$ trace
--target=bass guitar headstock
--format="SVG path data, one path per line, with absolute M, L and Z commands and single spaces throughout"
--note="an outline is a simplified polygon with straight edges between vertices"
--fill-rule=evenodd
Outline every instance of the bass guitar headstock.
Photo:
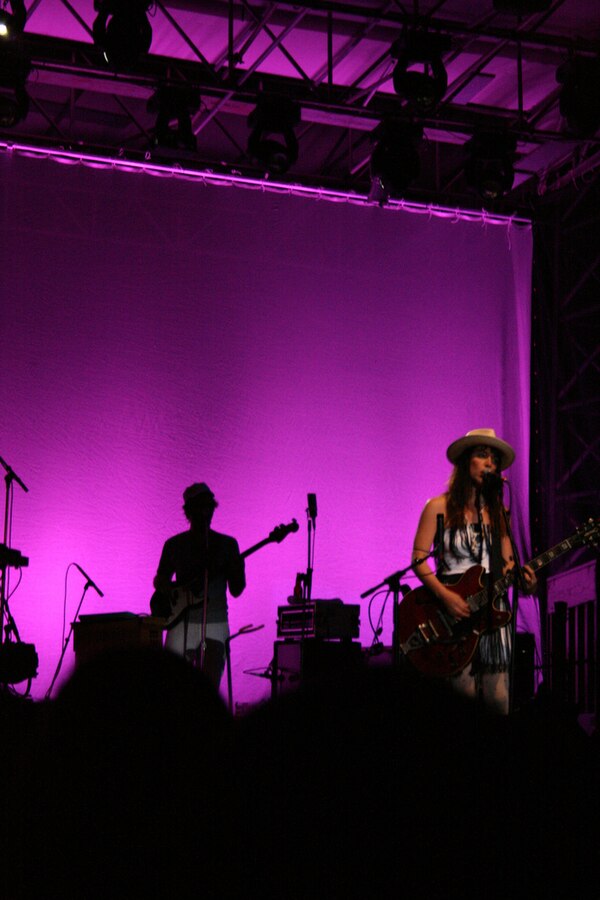
M 269 540 L 272 542 L 280 543 L 291 533 L 299 531 L 299 526 L 295 518 L 289 524 L 282 524 L 274 528 L 269 535 Z

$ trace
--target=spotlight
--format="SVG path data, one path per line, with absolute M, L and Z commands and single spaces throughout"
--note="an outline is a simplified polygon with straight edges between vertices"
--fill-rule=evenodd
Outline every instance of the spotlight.
M 406 29 L 399 39 L 395 41 L 390 50 L 391 55 L 397 62 L 392 78 L 395 92 L 407 100 L 410 105 L 420 112 L 429 112 L 441 101 L 446 91 L 448 83 L 447 75 L 441 56 L 451 48 L 450 36 Z M 423 64 L 423 71 L 408 70 L 408 67 L 415 64 Z
M 127 69 L 133 66 L 141 55 L 148 52 L 152 39 L 152 31 L 146 14 L 152 4 L 151 0 L 94 0 L 94 8 L 98 13 L 93 25 L 94 43 L 102 49 L 106 61 L 116 69 Z
M 283 175 L 298 160 L 298 142 L 293 128 L 300 123 L 301 112 L 299 104 L 285 97 L 272 95 L 257 97 L 257 107 L 250 113 L 247 121 L 251 131 L 248 141 L 247 150 L 253 160 L 266 168 L 273 175 Z
M 198 89 L 190 86 L 161 86 L 149 100 L 147 106 L 148 112 L 157 113 L 155 132 L 155 142 L 157 146 L 167 147 L 192 151 L 196 151 L 196 138 L 192 130 L 191 115 L 199 110 L 201 98 Z
M 30 62 L 14 52 L 6 46 L 0 57 L 0 128 L 11 128 L 27 117 L 29 106 L 29 97 L 25 88 L 26 81 L 31 68 Z
M 464 173 L 467 183 L 481 196 L 484 201 L 492 202 L 501 197 L 511 189 L 514 179 L 514 161 L 516 153 L 516 136 L 504 132 L 480 132 L 473 136 L 465 145 L 469 155 L 464 167 Z
M 576 135 L 582 137 L 592 137 L 600 126 L 600 57 L 574 57 L 558 67 L 556 74 L 556 81 L 563 85 L 560 93 L 559 106 L 561 115 L 566 119 L 569 129 Z
M 384 202 L 391 196 L 401 196 L 413 180 L 420 174 L 420 161 L 418 147 L 423 135 L 422 126 L 393 120 L 383 120 L 371 134 L 372 150 L 370 164 L 370 171 L 372 182 L 371 198 Z
M 24 0 L 9 0 L 9 4 L 12 12 L 8 13 L 5 8 L 0 9 L 0 39 L 4 40 L 13 38 L 17 35 L 22 33 L 24 28 L 27 15 Z

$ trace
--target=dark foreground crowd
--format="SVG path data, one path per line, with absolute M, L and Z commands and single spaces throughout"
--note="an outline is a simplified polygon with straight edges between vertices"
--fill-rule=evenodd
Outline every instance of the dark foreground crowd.
M 1 898 L 192 897 L 287 898 L 486 898 L 585 897 L 598 895 L 596 864 L 599 815 L 598 742 L 580 730 L 571 711 L 535 703 L 507 718 L 492 718 L 460 698 L 397 668 L 368 668 L 340 679 L 316 682 L 233 721 L 211 685 L 184 661 L 166 653 L 132 652 L 107 656 L 77 670 L 54 702 L 36 705 L 8 696 L 1 697 Z

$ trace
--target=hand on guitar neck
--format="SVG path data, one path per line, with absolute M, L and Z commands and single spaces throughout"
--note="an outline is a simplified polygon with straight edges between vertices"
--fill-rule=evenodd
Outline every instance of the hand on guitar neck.
M 438 583 L 439 587 L 439 591 L 434 589 L 433 585 L 425 582 L 426 585 L 432 592 L 444 605 L 450 614 L 457 620 L 466 619 L 471 616 L 472 611 L 462 596 L 455 591 L 450 587 L 441 583 L 435 576 L 433 576 Z M 537 587 L 537 580 L 531 567 L 526 564 L 523 569 L 527 596 L 533 594 Z M 506 569 L 504 574 L 514 568 L 513 564 Z

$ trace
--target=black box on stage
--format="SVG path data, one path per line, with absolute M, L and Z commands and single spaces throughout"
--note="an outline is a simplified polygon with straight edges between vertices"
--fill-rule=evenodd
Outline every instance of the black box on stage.
M 516 637 L 515 649 L 514 672 L 513 701 L 516 708 L 533 699 L 535 692 L 535 636 L 528 632 L 517 632 Z
M 305 603 L 290 604 L 278 607 L 277 636 L 281 638 L 322 638 L 327 640 L 348 639 L 359 637 L 360 619 L 360 606 L 356 604 L 345 604 L 339 598 L 330 600 L 315 600 Z
M 73 623 L 74 649 L 76 666 L 109 651 L 142 648 L 162 649 L 163 641 L 164 619 L 148 616 L 142 616 L 128 612 L 80 615 L 79 620 Z
M 275 641 L 272 668 L 272 696 L 275 697 L 288 692 L 311 680 L 358 670 L 362 664 L 362 649 L 359 642 L 345 641 L 326 641 L 310 638 L 301 640 L 293 640 Z

